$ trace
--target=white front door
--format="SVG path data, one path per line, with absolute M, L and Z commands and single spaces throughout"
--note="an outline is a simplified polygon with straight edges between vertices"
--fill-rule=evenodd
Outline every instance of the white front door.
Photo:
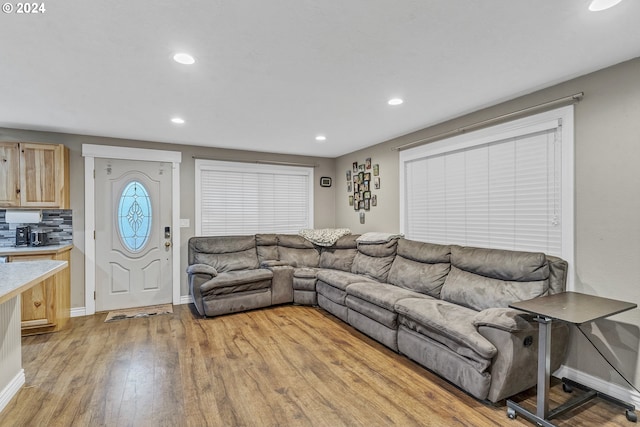
M 102 311 L 168 303 L 172 301 L 172 248 L 171 244 L 172 204 L 172 167 L 170 163 L 95 158 L 96 275 L 96 311 Z

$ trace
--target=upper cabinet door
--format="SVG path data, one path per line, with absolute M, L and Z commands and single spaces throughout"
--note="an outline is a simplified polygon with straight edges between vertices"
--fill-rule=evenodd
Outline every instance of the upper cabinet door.
M 19 142 L 0 142 L 0 208 L 20 207 L 33 208 L 52 208 L 69 209 L 69 151 L 63 144 L 43 144 Z
M 3 184 L 0 187 L 0 206 L 4 206 L 11 207 L 20 205 L 19 188 L 20 184 L 19 153 L 19 143 L 3 142 L 0 145 L 0 180 Z
M 23 207 L 60 207 L 62 204 L 62 195 L 59 189 L 63 187 L 60 181 L 59 171 L 63 169 L 61 146 L 57 145 L 43 144 L 21 143 L 20 146 L 20 205 Z

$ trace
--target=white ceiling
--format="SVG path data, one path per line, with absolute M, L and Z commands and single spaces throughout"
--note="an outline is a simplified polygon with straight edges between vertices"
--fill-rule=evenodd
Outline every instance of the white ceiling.
M 589 0 L 212 0 L 200 1 L 126 0 L 35 0 L 45 3 L 46 13 L 34 15 L 0 14 L 0 127 L 41 130 L 249 150 L 335 157 L 640 55 L 640 0 L 626 0 L 607 12 L 588 12 Z M 189 51 L 198 61 L 192 66 L 177 65 L 171 58 L 176 51 Z M 385 102 L 396 95 L 405 99 L 403 106 L 391 107 Z M 186 124 L 177 126 L 169 122 L 172 116 L 184 117 Z M 314 141 L 315 135 L 326 134 L 328 140 L 321 144 Z

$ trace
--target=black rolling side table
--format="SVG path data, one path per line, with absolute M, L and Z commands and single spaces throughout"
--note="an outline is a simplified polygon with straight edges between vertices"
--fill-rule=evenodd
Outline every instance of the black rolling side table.
M 615 300 L 574 292 L 564 292 L 556 294 L 510 304 L 510 307 L 536 315 L 535 320 L 540 324 L 539 331 L 537 390 L 536 413 L 531 412 L 513 401 L 507 400 L 507 415 L 513 419 L 518 413 L 541 426 L 552 427 L 551 419 L 573 409 L 591 399 L 599 397 L 625 408 L 627 419 L 632 422 L 637 422 L 637 417 L 634 406 L 630 404 L 582 385 L 566 378 L 562 378 L 564 391 L 570 391 L 574 386 L 587 392 L 582 396 L 571 400 L 550 411 L 548 399 L 550 380 L 550 364 L 551 322 L 556 320 L 578 325 L 614 315 L 637 307 L 637 304 Z

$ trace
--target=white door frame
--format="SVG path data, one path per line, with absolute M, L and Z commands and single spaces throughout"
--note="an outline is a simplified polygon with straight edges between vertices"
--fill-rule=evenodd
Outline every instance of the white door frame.
M 180 304 L 180 250 L 181 246 L 179 221 L 180 215 L 180 172 L 181 152 L 100 145 L 82 144 L 82 155 L 85 159 L 85 315 L 95 314 L 95 289 L 96 285 L 95 240 L 95 179 L 94 172 L 95 158 L 105 158 L 114 159 L 151 161 L 172 163 L 172 240 L 173 244 L 172 261 L 172 298 L 174 306 Z

